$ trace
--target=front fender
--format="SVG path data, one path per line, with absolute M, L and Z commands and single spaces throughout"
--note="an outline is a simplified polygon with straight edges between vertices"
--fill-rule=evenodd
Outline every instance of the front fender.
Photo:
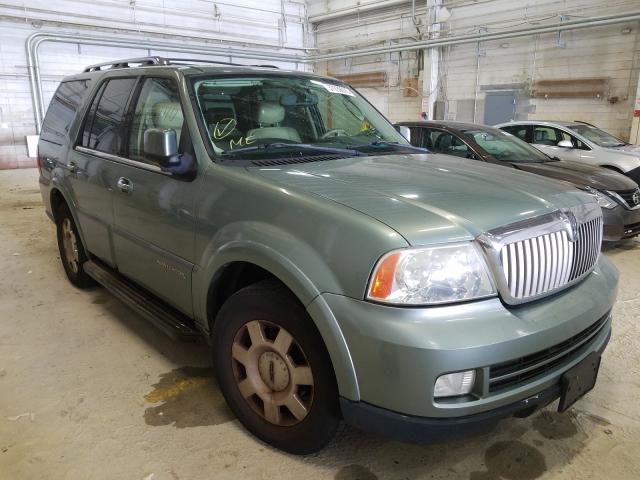
M 321 292 L 337 292 L 341 290 L 339 282 L 329 267 L 311 247 L 287 232 L 283 231 L 272 225 L 258 222 L 239 222 L 229 225 L 211 239 L 203 250 L 200 263 L 193 275 L 195 317 L 201 328 L 208 331 L 209 327 L 207 317 L 207 297 L 209 288 L 217 273 L 226 266 L 234 262 L 248 262 L 265 269 L 287 286 L 306 308 L 321 336 L 330 355 L 339 389 L 341 395 L 356 401 L 359 397 L 355 371 L 348 347 L 337 321 L 325 302 L 317 300 Z M 314 278 L 310 278 L 305 272 L 313 272 Z

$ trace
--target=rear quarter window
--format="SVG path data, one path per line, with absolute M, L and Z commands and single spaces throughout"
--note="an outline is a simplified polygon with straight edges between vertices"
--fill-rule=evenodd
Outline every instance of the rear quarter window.
M 56 91 L 52 99 L 43 122 L 40 136 L 41 140 L 60 145 L 64 144 L 74 121 L 87 93 L 90 80 L 75 80 L 73 81 L 62 82 Z

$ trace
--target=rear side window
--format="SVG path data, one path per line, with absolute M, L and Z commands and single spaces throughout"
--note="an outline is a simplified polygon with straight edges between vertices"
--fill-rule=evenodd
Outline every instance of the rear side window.
M 59 145 L 63 145 L 78 111 L 86 94 L 90 80 L 76 80 L 72 81 L 62 82 L 55 93 L 52 99 L 43 122 L 40 139 L 46 141 Z
M 527 141 L 527 134 L 528 126 L 526 125 L 516 125 L 512 126 L 502 127 L 501 129 L 521 139 L 522 140 Z
M 95 98 L 84 125 L 84 129 L 82 138 L 84 147 L 115 155 L 120 154 L 125 143 L 124 135 L 125 129 L 125 115 L 128 101 L 136 82 L 135 78 L 110 79 L 106 85 L 102 86 Z

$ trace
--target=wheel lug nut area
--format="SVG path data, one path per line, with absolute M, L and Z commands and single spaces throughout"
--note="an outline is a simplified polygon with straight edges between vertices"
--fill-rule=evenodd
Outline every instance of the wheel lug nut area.
M 287 365 L 281 356 L 275 352 L 269 351 L 264 353 L 259 357 L 258 364 L 258 368 L 260 376 L 264 383 L 273 391 L 278 392 L 286 389 L 290 381 L 290 373 Z

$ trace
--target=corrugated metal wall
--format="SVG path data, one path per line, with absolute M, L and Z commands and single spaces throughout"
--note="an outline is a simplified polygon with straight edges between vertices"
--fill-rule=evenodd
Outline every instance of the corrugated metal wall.
M 42 0 L 8 1 L 0 4 L 0 169 L 33 166 L 35 160 L 27 157 L 25 136 L 35 134 L 35 125 L 27 71 L 25 44 L 28 36 L 36 32 L 48 32 L 86 34 L 150 41 L 177 41 L 185 45 L 227 45 L 249 49 L 291 53 L 300 53 L 305 45 L 305 26 L 306 8 L 304 2 L 288 0 L 263 0 L 259 2 L 248 0 L 213 1 L 209 0 L 65 0 L 53 2 Z M 86 65 L 119 58 L 127 58 L 151 55 L 198 58 L 204 56 L 153 50 L 94 46 L 69 43 L 43 43 L 40 49 L 40 62 L 44 98 L 46 106 L 62 76 L 80 71 Z M 250 59 L 208 56 L 219 60 L 252 63 Z M 307 68 L 300 65 L 279 63 L 286 68 Z
M 436 91 L 431 92 L 429 51 L 424 52 L 424 73 L 419 74 L 422 65 L 414 53 L 375 55 L 350 60 L 330 61 L 317 66 L 320 71 L 335 73 L 374 71 L 384 70 L 389 73 L 388 85 L 360 90 L 394 121 L 418 119 L 430 97 L 437 96 L 436 112 L 439 118 L 483 122 L 485 97 L 491 90 L 513 90 L 516 95 L 515 117 L 519 119 L 536 118 L 588 121 L 624 138 L 629 138 L 639 67 L 638 54 L 640 50 L 638 22 L 618 25 L 551 34 L 441 48 Z M 408 41 L 427 38 L 436 34 L 430 26 L 434 8 L 426 8 L 440 2 L 444 8 L 439 10 L 442 32 L 448 36 L 484 32 L 497 32 L 511 28 L 522 28 L 565 18 L 573 19 L 610 15 L 639 9 L 638 0 L 624 0 L 605 2 L 598 0 L 473 0 L 453 0 L 416 2 L 415 18 L 411 10 L 411 2 L 382 9 L 370 10 L 366 6 L 380 2 L 365 2 L 330 0 L 309 0 L 308 7 L 317 44 L 323 52 L 332 48 L 340 50 L 385 44 L 392 45 L 399 38 Z M 531 98 L 531 91 L 536 81 L 547 79 L 579 79 L 602 76 L 607 79 L 607 89 L 600 98 L 545 99 Z M 419 78 L 419 97 L 408 97 L 402 83 L 409 78 Z M 359 8 L 353 14 L 318 22 L 314 20 L 327 13 L 344 11 L 349 8 Z

